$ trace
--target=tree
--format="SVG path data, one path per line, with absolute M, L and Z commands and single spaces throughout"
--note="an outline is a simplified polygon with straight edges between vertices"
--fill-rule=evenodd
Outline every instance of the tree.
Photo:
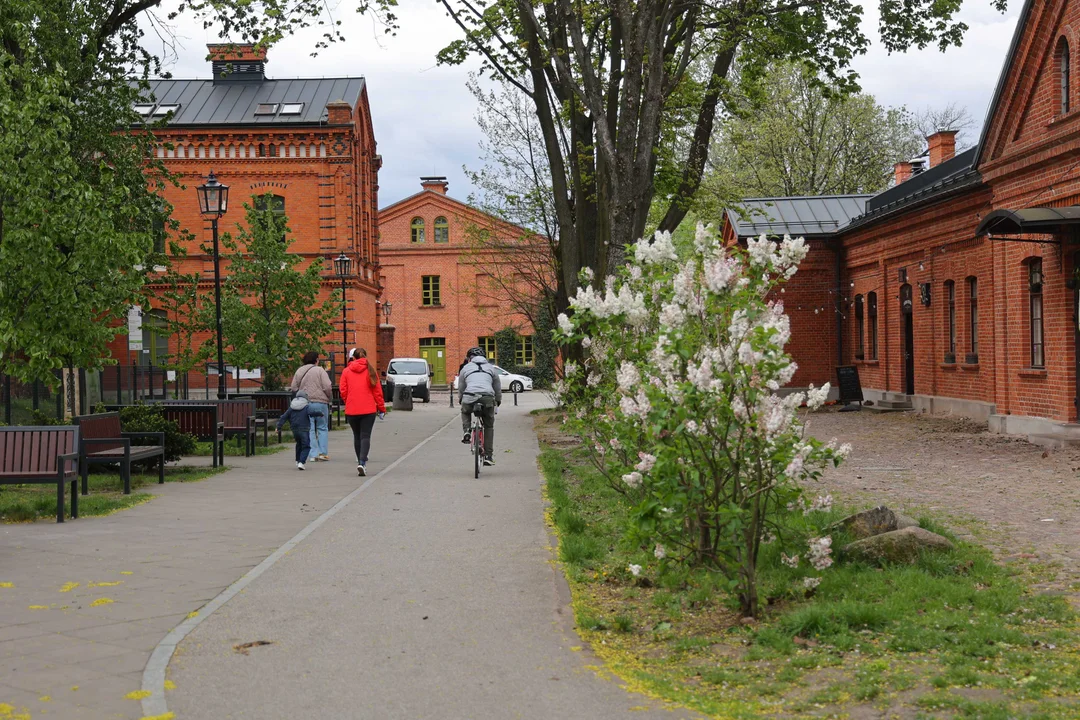
M 757 89 L 760 93 L 743 99 L 742 106 L 721 124 L 710 153 L 710 169 L 701 200 L 706 207 L 723 207 L 731 197 L 803 196 L 872 193 L 887 189 L 896 161 L 914 156 L 924 144 L 912 119 L 904 110 L 885 108 L 867 94 L 846 94 L 821 83 L 815 75 L 797 64 L 774 66 Z
M 769 0 L 760 3 L 653 0 L 501 0 L 477 3 L 471 0 L 440 0 L 465 35 L 439 52 L 440 63 L 459 63 L 472 53 L 482 56 L 486 70 L 501 76 L 530 98 L 544 139 L 559 234 L 558 307 L 565 310 L 581 267 L 593 268 L 599 283 L 627 246 L 643 236 L 653 199 L 659 190 L 667 208 L 659 224 L 666 231 L 678 226 L 701 182 L 717 115 L 729 87 L 728 76 L 737 55 L 750 76 L 772 61 L 796 58 L 823 73 L 830 81 L 851 87 L 850 60 L 869 44 L 860 27 L 862 8 L 848 0 Z M 960 2 L 882 0 L 880 28 L 885 47 L 890 51 L 937 42 L 942 48 L 959 41 L 966 27 L 953 19 Z M 693 118 L 681 157 L 659 152 L 666 136 L 665 121 L 675 115 Z
M 340 312 L 340 292 L 332 299 L 319 302 L 322 262 L 318 257 L 302 270 L 296 268 L 303 260 L 287 250 L 293 241 L 288 237 L 287 217 L 271 206 L 271 194 L 256 198 L 255 204 L 245 204 L 246 225 L 237 224 L 237 238 L 225 233 L 222 242 L 227 251 L 229 274 L 223 284 L 223 338 L 229 347 L 225 362 L 240 368 L 262 368 L 264 389 L 279 389 L 284 377 L 307 351 L 322 351 L 324 338 L 333 331 L 332 319 Z
M 978 125 L 966 107 L 960 105 L 954 102 L 950 102 L 943 108 L 934 108 L 927 106 L 915 114 L 915 122 L 921 140 L 941 130 L 952 130 L 957 132 L 956 141 L 956 150 L 960 151 L 968 148 L 973 144 L 972 135 L 978 131 Z

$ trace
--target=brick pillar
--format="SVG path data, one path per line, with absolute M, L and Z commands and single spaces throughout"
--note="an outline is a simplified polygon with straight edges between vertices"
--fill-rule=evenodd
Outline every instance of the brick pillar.
M 380 374 L 385 371 L 390 359 L 395 356 L 395 326 L 387 324 L 381 324 L 378 329 L 376 353 L 376 367 Z

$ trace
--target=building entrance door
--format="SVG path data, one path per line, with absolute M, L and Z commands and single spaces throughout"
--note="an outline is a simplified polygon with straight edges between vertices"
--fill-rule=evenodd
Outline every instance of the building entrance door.
M 900 294 L 902 318 L 903 344 L 902 348 L 904 365 L 904 393 L 912 396 L 915 392 L 915 382 L 914 375 L 915 365 L 913 315 L 913 309 L 912 288 L 910 284 L 904 284 L 901 288 Z
M 446 347 L 445 338 L 421 338 L 420 343 L 420 357 L 427 360 L 434 375 L 431 381 L 433 385 L 446 385 Z

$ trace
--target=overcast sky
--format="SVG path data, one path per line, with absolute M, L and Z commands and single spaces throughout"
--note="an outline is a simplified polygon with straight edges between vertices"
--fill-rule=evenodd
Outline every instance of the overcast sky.
M 267 73 L 270 78 L 366 76 L 377 142 L 385 163 L 380 173 L 380 204 L 384 206 L 417 192 L 421 175 L 444 175 L 449 178 L 451 195 L 464 200 L 472 190 L 461 167 L 478 168 L 480 135 L 474 120 L 475 104 L 465 85 L 468 72 L 479 67 L 475 60 L 467 67 L 440 67 L 435 64 L 435 53 L 458 35 L 458 29 L 434 0 L 400 0 L 398 11 L 401 28 L 395 36 L 386 35 L 369 20 L 354 13 L 350 0 L 342 0 L 335 14 L 348 41 L 309 56 L 320 33 L 313 29 L 286 39 L 269 51 Z M 966 107 L 981 126 L 1009 44 L 1021 2 L 1014 0 L 1005 16 L 993 10 L 988 0 L 966 0 L 960 16 L 970 27 L 963 45 L 943 54 L 934 49 L 889 55 L 877 44 L 855 62 L 864 90 L 875 95 L 882 104 L 916 110 L 926 106 L 941 107 L 953 101 Z M 200 22 L 182 17 L 175 28 L 180 44 L 177 57 L 167 65 L 176 78 L 209 78 L 205 44 L 220 41 L 215 32 L 203 29 Z M 876 40 L 877 8 L 870 2 L 866 22 L 867 34 Z M 147 47 L 155 52 L 162 51 L 148 36 Z

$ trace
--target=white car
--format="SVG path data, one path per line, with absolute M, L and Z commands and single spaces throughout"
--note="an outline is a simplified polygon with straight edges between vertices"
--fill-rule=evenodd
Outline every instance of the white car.
M 412 396 L 426 403 L 430 401 L 430 381 L 433 376 L 429 363 L 424 358 L 409 358 L 404 357 L 391 359 L 384 374 L 387 381 L 395 386 L 410 386 L 412 390 Z
M 502 390 L 506 392 L 518 393 L 533 390 L 533 380 L 527 376 L 508 372 L 500 367 L 493 365 L 494 369 L 499 373 Z M 458 375 L 453 378 L 453 391 L 457 392 Z

